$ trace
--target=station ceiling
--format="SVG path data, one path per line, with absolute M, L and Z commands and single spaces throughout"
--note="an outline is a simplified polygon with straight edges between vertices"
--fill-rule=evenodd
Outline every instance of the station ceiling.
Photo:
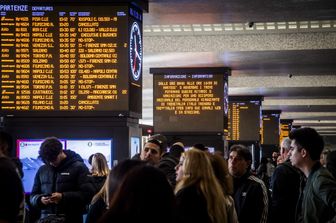
M 149 12 L 144 14 L 143 32 L 144 38 L 144 51 L 143 62 L 144 70 L 143 113 L 142 124 L 153 124 L 153 92 L 152 75 L 148 73 L 150 67 L 216 67 L 220 66 L 231 67 L 233 73 L 229 78 L 229 95 L 263 95 L 262 110 L 282 110 L 281 119 L 293 119 L 294 125 L 315 127 L 322 135 L 336 136 L 336 0 L 257 0 L 253 1 L 235 0 L 149 0 Z

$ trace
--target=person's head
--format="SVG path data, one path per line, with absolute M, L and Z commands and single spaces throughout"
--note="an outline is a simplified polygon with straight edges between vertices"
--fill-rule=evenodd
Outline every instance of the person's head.
M 272 159 L 275 163 L 276 162 L 279 155 L 278 152 L 274 152 L 276 151 L 272 152 Z
M 210 161 L 205 152 L 196 149 L 192 149 L 187 151 L 180 157 L 180 163 L 176 166 L 177 182 L 185 181 L 183 183 L 193 182 L 198 180 L 205 176 L 205 174 L 208 178 L 212 173 L 214 177 L 214 174 Z
M 94 154 L 91 154 L 88 159 L 88 163 L 92 166 L 92 161 Z
M 330 151 L 326 159 L 326 168 L 331 172 L 335 179 L 336 179 L 336 150 L 331 150 L 333 151 Z
M 39 156 L 42 158 L 43 162 L 47 164 L 52 166 L 57 167 L 66 156 L 65 155 L 63 152 L 62 147 L 63 147 L 61 142 L 55 137 L 47 137 L 42 143 L 39 150 Z
M 209 154 L 209 156 L 214 173 L 219 182 L 223 189 L 223 193 L 226 195 L 232 195 L 233 193 L 233 183 L 231 175 L 229 174 L 227 162 L 226 161 L 222 156 L 214 154 L 215 155 Z
M 185 152 L 176 168 L 177 172 L 177 178 L 182 175 L 181 179 L 177 180 L 178 182 L 175 189 L 175 193 L 177 193 L 181 190 L 190 186 L 195 186 L 197 189 L 204 197 L 206 201 L 207 210 L 210 218 L 212 222 L 222 222 L 226 220 L 226 212 L 222 206 L 225 202 L 224 194 L 223 189 L 220 184 L 216 177 L 210 161 L 209 154 L 203 151 L 195 149 L 192 149 Z
M 163 153 L 165 153 L 167 149 L 167 140 L 165 136 L 158 134 L 156 135 L 151 136 L 145 144 L 143 150 L 141 151 L 140 158 L 141 160 L 146 161 L 151 164 L 153 165 L 157 165 L 159 162 Z
M 199 143 L 195 144 L 192 146 L 192 149 L 197 149 L 203 151 L 208 151 L 208 148 L 204 146 L 206 145 Z
M 321 154 L 320 157 L 320 161 L 321 165 L 325 167 L 327 163 L 327 157 L 330 152 L 330 150 L 328 149 L 324 149 Z
M 287 137 L 283 139 L 280 145 L 280 155 L 282 160 L 286 160 L 288 157 L 289 152 L 291 148 L 291 139 L 290 139 Z
M 128 159 L 120 162 L 114 167 L 113 168 L 108 175 L 102 188 L 92 199 L 92 203 L 96 202 L 99 198 L 103 198 L 107 205 L 108 205 L 110 201 L 109 199 L 115 192 L 118 188 L 123 179 L 129 171 L 136 167 L 141 165 L 145 165 L 145 162 L 138 160 L 132 160 Z
M 228 164 L 229 162 L 229 170 L 230 174 L 234 177 L 239 177 L 243 176 L 246 172 L 250 170 L 252 159 L 252 155 L 251 153 L 246 146 L 238 144 L 239 145 L 235 145 L 231 146 L 230 150 Z
M 128 172 L 113 195 L 109 206 L 109 210 L 103 218 L 101 222 L 150 222 L 148 223 L 157 222 L 171 222 L 173 217 L 173 212 L 175 203 L 175 199 L 173 191 L 165 175 L 159 169 L 149 165 L 142 165 L 134 168 Z
M 173 144 L 170 148 L 169 153 L 173 156 L 179 159 L 181 155 L 184 151 L 184 147 L 183 147 L 179 144 Z
M 324 147 L 324 142 L 322 137 L 317 133 L 315 129 L 309 128 L 299 128 L 290 132 L 289 137 L 292 141 L 291 144 L 290 159 L 292 164 L 293 165 L 299 168 L 303 166 L 308 162 L 312 162 L 319 161 L 321 153 Z
M 9 156 L 12 155 L 13 144 L 13 140 L 10 134 L 6 132 L 2 131 L 0 131 L 0 157 L 1 155 L 5 156 Z
M 102 153 L 97 153 L 93 154 L 91 163 L 92 169 L 91 168 L 92 175 L 97 176 L 107 176 L 109 173 L 109 169 L 106 158 Z

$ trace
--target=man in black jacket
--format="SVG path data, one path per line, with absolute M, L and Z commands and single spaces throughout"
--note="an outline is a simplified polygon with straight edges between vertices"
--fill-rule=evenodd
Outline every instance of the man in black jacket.
M 289 159 L 289 154 L 291 147 L 291 140 L 285 137 L 281 143 L 281 149 L 280 151 L 281 155 L 281 159 L 285 161 L 278 165 L 275 170 L 273 174 L 271 179 L 271 183 L 270 187 L 272 195 L 272 199 L 270 208 L 271 212 L 270 217 L 271 218 L 270 222 L 275 223 L 282 222 L 291 223 L 295 223 L 295 211 L 298 200 L 300 193 L 300 175 L 299 170 L 292 166 Z
M 234 184 L 234 201 L 239 223 L 266 223 L 268 215 L 268 195 L 266 187 L 262 180 L 250 174 L 250 168 L 252 160 L 252 155 L 246 147 L 242 145 L 233 145 L 230 149 L 229 159 L 228 163 L 229 169 L 229 173 L 233 176 Z
M 82 223 L 82 216 L 85 210 L 86 205 L 90 202 L 94 192 L 94 189 L 88 177 L 89 171 L 80 156 L 71 150 L 62 151 L 62 144 L 55 136 L 44 140 L 40 147 L 39 154 L 46 165 L 41 166 L 36 174 L 30 200 L 32 205 L 40 209 L 41 211 L 41 218 L 54 214 L 65 217 L 67 223 Z

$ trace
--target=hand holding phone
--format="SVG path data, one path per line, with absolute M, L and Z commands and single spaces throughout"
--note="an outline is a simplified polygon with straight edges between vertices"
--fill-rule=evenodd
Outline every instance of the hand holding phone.
M 56 203 L 57 204 L 61 201 L 62 197 L 62 193 L 56 192 L 52 194 L 50 198 L 50 202 L 52 203 Z
M 45 205 L 47 205 L 51 203 L 50 197 L 51 199 L 51 194 L 45 194 L 47 195 L 43 195 L 41 198 L 41 202 Z

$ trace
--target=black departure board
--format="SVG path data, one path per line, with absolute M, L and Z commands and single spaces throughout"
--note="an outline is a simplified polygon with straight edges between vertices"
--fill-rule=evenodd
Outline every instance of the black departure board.
M 279 138 L 280 130 L 279 132 L 280 126 L 280 112 L 276 111 L 275 111 L 265 110 L 267 111 L 262 111 L 262 119 L 261 138 L 261 144 L 274 145 L 279 145 Z
M 155 132 L 168 133 L 191 132 L 189 133 L 204 132 L 214 132 L 223 133 L 224 129 L 224 118 L 227 107 L 228 99 L 228 84 L 227 86 L 228 69 L 224 68 L 204 69 L 198 68 L 189 69 L 185 68 L 167 69 L 161 69 L 151 69 L 151 73 L 154 73 L 153 82 L 153 88 L 154 92 L 153 101 L 153 106 L 154 128 Z
M 0 109 L 1 115 L 27 116 L 32 115 L 40 116 L 61 115 L 77 116 L 82 115 L 130 116 L 141 117 L 142 103 L 141 89 L 142 85 L 142 12 L 138 8 L 134 8 L 127 4 L 121 5 L 97 4 L 93 3 L 61 4 L 55 4 L 46 2 L 47 3 L 8 4 L 0 3 L 1 49 L 1 83 L 0 87 L 1 93 Z
M 280 134 L 279 145 L 281 145 L 282 140 L 287 137 L 288 137 L 290 132 L 292 129 L 292 124 L 293 120 L 291 119 L 281 119 L 280 122 Z
M 260 141 L 261 117 L 261 100 L 249 100 L 244 98 L 239 100 L 239 96 L 232 98 L 234 97 L 229 97 L 228 130 L 228 134 L 227 139 L 230 140 L 255 141 Z

